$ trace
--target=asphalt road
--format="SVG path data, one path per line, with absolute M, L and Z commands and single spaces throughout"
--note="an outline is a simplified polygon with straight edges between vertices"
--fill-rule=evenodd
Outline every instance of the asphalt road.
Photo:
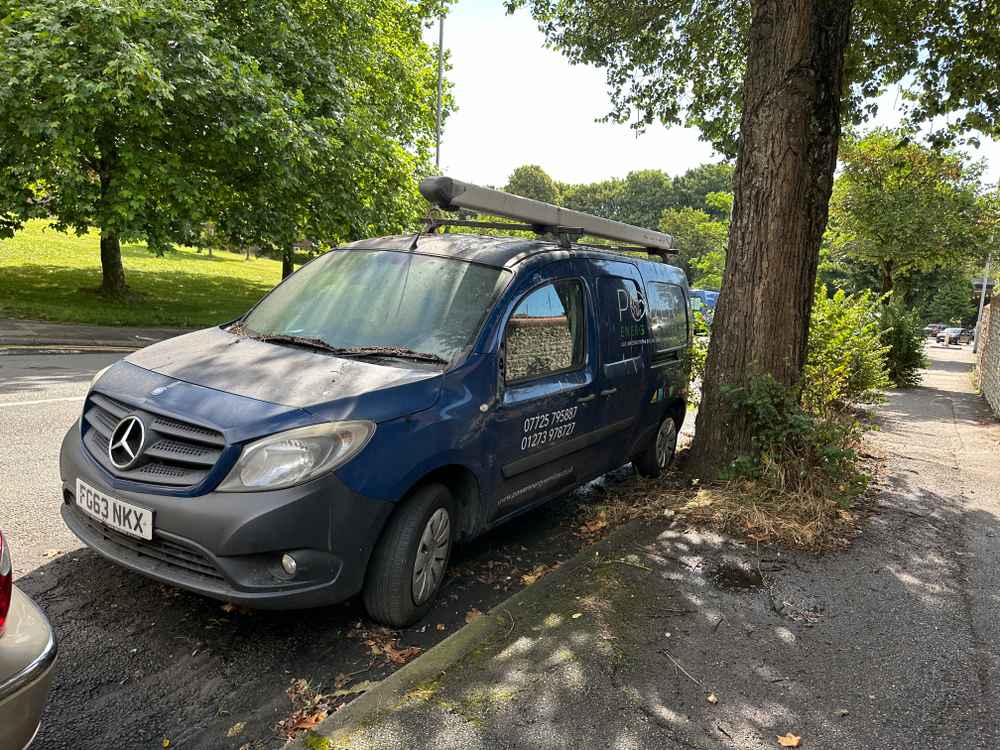
M 58 452 L 62 437 L 79 416 L 85 392 L 92 377 L 98 370 L 120 358 L 122 354 L 0 354 L 0 517 L 0 526 L 15 552 L 13 563 L 16 578 L 26 574 L 47 562 L 46 553 L 55 554 L 53 550 L 70 551 L 81 545 L 64 526 L 59 515 L 61 496 L 58 469 Z
M 341 686 L 381 679 L 406 658 L 391 651 L 415 645 L 424 650 L 461 627 L 477 610 L 485 611 L 525 585 L 522 576 L 571 556 L 585 543 L 579 536 L 579 506 L 601 490 L 599 482 L 525 516 L 457 551 L 439 605 L 419 627 L 396 632 L 379 629 L 366 620 L 357 601 L 318 610 L 272 613 L 241 611 L 146 579 L 107 562 L 83 546 L 64 528 L 59 513 L 58 450 L 65 431 L 75 422 L 92 375 L 121 354 L 0 354 L 0 524 L 13 547 L 15 582 L 41 605 L 54 625 L 61 645 L 57 673 L 42 729 L 33 750 L 95 750 L 170 747 L 257 750 L 284 745 L 284 723 L 314 712 L 308 701 L 313 690 L 328 693 Z M 628 470 L 603 480 L 614 482 Z

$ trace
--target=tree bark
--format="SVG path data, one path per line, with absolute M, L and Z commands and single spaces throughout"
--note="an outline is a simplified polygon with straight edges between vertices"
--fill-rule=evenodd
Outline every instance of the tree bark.
M 106 296 L 119 297 L 125 295 L 127 288 L 121 254 L 121 249 L 119 235 L 113 230 L 101 229 L 100 246 L 102 270 L 102 278 L 101 293 Z
M 734 206 L 723 285 L 714 318 L 701 404 L 691 458 L 691 470 L 705 477 L 716 477 L 735 457 L 750 452 L 751 436 L 747 421 L 732 409 L 724 387 L 745 387 L 758 375 L 768 374 L 787 387 L 797 383 L 804 365 L 820 243 L 826 225 L 839 139 L 844 57 L 850 34 L 852 0 L 753 0 L 739 145 L 734 180 Z
M 286 278 L 294 272 L 293 249 L 287 249 L 282 256 L 282 279 Z
M 100 289 L 102 295 L 112 297 L 120 297 L 126 294 L 127 288 L 121 254 L 120 239 L 117 230 L 101 225 L 100 247 L 102 270 L 102 283 Z M 112 183 L 112 174 L 117 161 L 117 151 L 111 138 L 104 138 L 101 144 L 101 156 L 99 165 L 100 197 L 99 201 L 102 209 L 106 209 L 111 197 Z M 101 215 L 106 215 L 106 210 L 101 210 Z
M 887 260 L 882 263 L 881 272 L 882 276 L 881 283 L 882 287 L 881 292 L 883 296 L 889 293 L 893 290 L 893 285 L 892 260 Z

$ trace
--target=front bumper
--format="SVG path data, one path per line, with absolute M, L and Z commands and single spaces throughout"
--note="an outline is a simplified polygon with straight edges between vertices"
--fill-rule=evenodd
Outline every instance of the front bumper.
M 60 462 L 64 502 L 61 513 L 67 526 L 84 543 L 112 561 L 154 579 L 221 600 L 263 609 L 288 609 L 321 606 L 341 601 L 361 591 L 369 556 L 394 505 L 354 493 L 332 474 L 297 487 L 267 492 L 239 493 L 211 492 L 191 498 L 121 489 L 86 452 L 75 425 L 63 440 Z M 86 515 L 74 504 L 77 478 L 100 491 L 153 512 L 153 539 L 148 541 L 126 536 Z M 289 577 L 280 567 L 281 555 L 290 552 L 298 563 L 295 577 Z
M 0 639 L 0 748 L 19 750 L 28 746 L 38 730 L 40 718 L 47 699 L 57 653 L 56 641 L 51 626 L 43 613 L 28 597 L 15 587 L 12 593 L 12 600 L 5 633 Z

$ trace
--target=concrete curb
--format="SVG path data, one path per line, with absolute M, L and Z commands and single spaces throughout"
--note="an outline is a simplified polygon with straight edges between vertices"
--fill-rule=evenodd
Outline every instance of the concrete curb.
M 131 352 L 155 342 L 143 340 L 138 342 L 122 340 L 118 341 L 104 340 L 83 341 L 68 339 L 0 339 L 0 350 L 55 350 L 78 351 L 111 352 Z
M 586 548 L 551 573 L 494 607 L 490 611 L 459 630 L 379 683 L 373 688 L 327 718 L 316 727 L 285 746 L 285 750 L 314 750 L 335 747 L 361 726 L 381 714 L 390 713 L 404 700 L 407 693 L 419 685 L 436 679 L 482 645 L 504 638 L 510 623 L 507 612 L 525 604 L 544 600 L 549 592 L 573 579 L 596 555 L 603 556 L 625 539 L 633 537 L 644 522 L 637 519 L 626 524 L 598 543 Z

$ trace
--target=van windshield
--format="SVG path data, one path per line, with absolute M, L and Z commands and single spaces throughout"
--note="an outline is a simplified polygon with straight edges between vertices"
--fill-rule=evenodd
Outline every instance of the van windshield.
M 274 290 L 241 323 L 258 337 L 290 337 L 319 340 L 333 348 L 399 350 L 429 354 L 448 362 L 469 345 L 496 293 L 507 283 L 508 272 L 463 261 L 404 252 L 372 250 L 333 251 L 307 265 Z

